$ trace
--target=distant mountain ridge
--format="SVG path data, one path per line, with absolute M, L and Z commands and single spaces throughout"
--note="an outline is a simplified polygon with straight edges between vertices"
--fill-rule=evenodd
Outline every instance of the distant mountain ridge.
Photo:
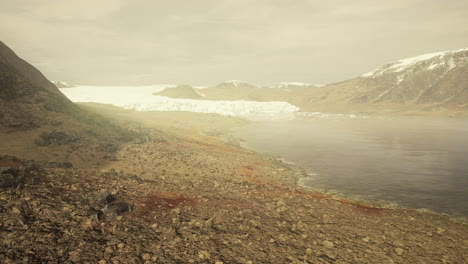
M 399 109 L 433 111 L 442 109 L 455 108 L 464 112 L 468 106 L 468 48 L 456 50 L 427 54 L 411 58 L 404 59 L 387 64 L 373 71 L 364 74 L 356 78 L 338 83 L 328 85 L 309 94 L 306 101 L 301 102 L 301 109 L 309 111 L 336 111 L 361 109 L 375 111 L 385 110 L 388 105 L 395 111 Z
M 62 81 L 50 81 L 58 88 L 72 88 L 77 86 L 73 85 L 72 85 Z

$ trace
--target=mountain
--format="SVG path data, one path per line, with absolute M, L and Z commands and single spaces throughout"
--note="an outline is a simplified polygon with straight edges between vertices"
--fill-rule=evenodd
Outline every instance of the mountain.
M 317 85 L 313 85 L 308 83 L 294 82 L 282 82 L 278 84 L 271 87 L 272 88 L 289 89 L 308 88 L 317 88 L 322 86 Z
M 15 155 L 22 158 L 46 161 L 66 161 L 75 164 L 89 164 L 91 155 L 97 161 L 99 157 L 110 156 L 120 143 L 134 139 L 139 135 L 130 129 L 131 124 L 123 125 L 112 120 L 107 119 L 73 103 L 61 93 L 59 89 L 44 76 L 40 71 L 24 60 L 20 58 L 8 47 L 0 41 L 0 139 L 0 155 Z
M 76 87 L 75 85 L 71 85 L 65 82 L 59 81 L 50 81 L 58 88 L 71 88 Z
M 4 43 L 0 41 L 0 100 L 1 104 L 0 111 L 0 116 L 2 119 L 0 126 L 5 126 L 16 125 L 20 123 L 39 123 L 44 121 L 48 113 L 53 112 L 68 112 L 76 110 L 76 108 L 71 101 L 62 94 L 55 85 L 48 81 L 42 73 L 27 62 L 20 58 L 8 47 Z
M 173 98 L 197 99 L 202 99 L 203 95 L 199 93 L 192 87 L 188 85 L 179 85 L 173 88 L 172 87 L 164 89 L 163 91 L 156 93 L 152 94 L 154 95 L 165 96 Z
M 258 87 L 238 80 L 232 80 L 230 81 L 223 82 L 218 84 L 211 88 L 222 89 L 253 89 Z
M 331 84 L 307 94 L 307 99 L 300 102 L 300 106 L 303 110 L 312 111 L 324 111 L 383 110 L 388 109 L 392 111 L 405 110 L 414 110 L 435 111 L 447 108 L 451 108 L 465 111 L 468 106 L 468 49 L 455 50 L 428 54 L 396 61 L 385 65 L 373 71 L 364 74 L 356 78 L 335 84 Z

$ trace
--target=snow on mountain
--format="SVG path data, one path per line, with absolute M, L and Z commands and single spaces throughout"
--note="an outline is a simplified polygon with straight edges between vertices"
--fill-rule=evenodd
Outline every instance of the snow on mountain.
M 366 78 L 374 78 L 390 73 L 401 73 L 413 70 L 416 68 L 421 68 L 429 70 L 434 70 L 440 68 L 444 68 L 448 71 L 452 69 L 458 65 L 468 63 L 468 47 L 463 49 L 453 50 L 441 52 L 432 53 L 404 59 L 393 62 L 386 65 L 382 67 L 367 73 L 360 76 Z
M 329 85 L 322 89 L 313 89 L 307 102 L 303 104 L 296 104 L 304 111 L 329 109 L 333 105 L 352 108 L 358 108 L 375 109 L 380 112 L 380 107 L 391 105 L 391 109 L 432 109 L 436 110 L 443 109 L 468 108 L 468 48 L 456 50 L 427 54 L 400 60 L 387 64 L 373 71 L 360 76 L 360 77 Z
M 75 86 L 62 81 L 50 81 L 58 88 L 70 88 L 75 87 Z
M 128 109 L 133 109 L 139 111 L 185 111 L 205 113 L 216 113 L 221 115 L 247 117 L 254 116 L 260 116 L 271 117 L 277 115 L 296 113 L 300 108 L 285 102 L 265 102 L 243 101 L 216 101 L 204 100 L 178 99 L 161 96 L 153 96 L 152 94 L 163 90 L 169 85 L 158 85 L 156 86 L 132 87 L 110 87 L 88 86 L 81 86 L 71 89 L 65 88 L 60 90 L 73 102 L 92 102 L 110 104 Z M 175 87 L 171 84 L 170 87 Z
M 311 86 L 312 84 L 297 82 L 283 82 L 279 83 L 276 87 L 281 88 L 286 88 L 292 86 L 297 86 L 302 87 L 307 86 Z
M 313 87 L 311 86 L 317 87 L 321 87 L 324 85 L 316 85 L 308 83 L 296 82 L 281 82 L 281 83 L 271 86 L 271 88 L 286 88 L 303 87 Z
M 246 84 L 245 82 L 237 80 L 229 80 L 231 81 L 226 81 L 222 83 L 225 84 L 231 84 L 235 86 L 236 87 L 240 86 L 238 85 Z

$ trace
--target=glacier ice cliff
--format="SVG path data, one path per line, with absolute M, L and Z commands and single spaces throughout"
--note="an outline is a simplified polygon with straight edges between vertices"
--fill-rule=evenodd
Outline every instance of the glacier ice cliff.
M 293 114 L 301 109 L 286 102 L 267 102 L 245 101 L 214 101 L 204 100 L 178 99 L 161 96 L 155 96 L 151 93 L 162 91 L 165 87 L 174 87 L 174 85 L 156 85 L 154 86 L 138 86 L 134 87 L 128 86 L 79 86 L 72 88 L 66 88 L 60 89 L 68 98 L 74 102 L 93 102 L 97 103 L 110 104 L 127 109 L 132 109 L 138 111 L 183 111 L 205 113 L 215 113 L 228 116 L 247 117 L 258 118 L 263 117 L 268 118 Z

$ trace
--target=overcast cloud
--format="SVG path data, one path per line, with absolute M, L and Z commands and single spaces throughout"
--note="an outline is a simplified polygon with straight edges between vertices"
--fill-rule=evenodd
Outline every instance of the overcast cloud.
M 352 78 L 394 60 L 437 51 L 468 47 L 468 1 L 464 0 L 353 0 L 312 1 L 308 0 L 174 0 L 170 1 L 132 0 L 23 0 L 7 1 L 0 2 L 0 38 L 19 55 L 37 67 L 51 80 L 61 80 L 77 84 L 112 85 L 123 85 L 169 83 L 175 84 L 212 85 L 225 80 L 237 79 L 260 85 L 271 84 L 284 81 L 294 81 L 314 83 L 330 83 Z

